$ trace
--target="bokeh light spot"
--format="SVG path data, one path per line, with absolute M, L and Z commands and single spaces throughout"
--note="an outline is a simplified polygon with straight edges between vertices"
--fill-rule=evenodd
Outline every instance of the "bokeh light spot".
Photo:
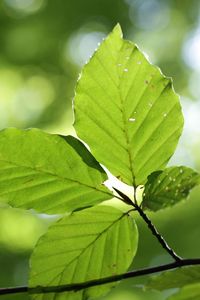
M 36 12 L 41 9 L 44 5 L 46 1 L 44 0 L 4 0 L 5 4 L 10 8 L 18 12 L 25 14 L 31 14 Z
M 200 29 L 197 29 L 197 30 L 188 36 L 183 46 L 183 50 L 182 52 L 183 58 L 186 64 L 190 67 L 195 70 L 200 70 Z
M 0 245 L 10 250 L 8 251 L 20 252 L 29 250 L 33 248 L 40 235 L 45 232 L 46 228 L 45 222 L 40 219 L 36 216 L 26 211 L 21 211 L 16 209 L 6 208 L 0 208 Z
M 102 32 L 95 31 L 87 32 L 79 32 L 79 31 L 72 34 L 64 48 L 64 56 L 69 57 L 70 57 L 73 62 L 78 65 L 82 65 L 88 61 L 90 57 L 98 46 L 98 42 L 99 44 L 105 36 L 106 35 Z
M 150 0 L 146 1 L 138 1 L 137 6 L 135 1 L 128 1 L 129 6 L 130 4 L 129 13 L 129 17 L 132 23 L 138 27 L 144 30 L 161 30 L 167 26 L 170 20 L 170 13 L 168 5 L 165 4 L 164 1 L 153 0 Z

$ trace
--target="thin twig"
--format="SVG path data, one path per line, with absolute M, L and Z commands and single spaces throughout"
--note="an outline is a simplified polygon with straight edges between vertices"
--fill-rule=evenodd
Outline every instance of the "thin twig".
M 148 217 L 137 203 L 136 192 L 134 192 L 134 202 L 126 195 L 117 189 L 115 188 L 113 189 L 123 198 L 124 202 L 134 207 L 148 226 L 152 233 L 158 240 L 164 249 L 169 253 L 171 257 L 173 257 L 175 261 L 171 263 L 150 268 L 141 269 L 121 274 L 103 278 L 97 279 L 92 280 L 80 283 L 69 284 L 65 285 L 44 287 L 45 286 L 40 286 L 29 288 L 27 286 L 17 287 L 4 288 L 0 289 L 0 295 L 23 293 L 28 292 L 32 294 L 58 293 L 70 291 L 77 291 L 94 286 L 97 286 L 118 281 L 125 279 L 137 277 L 152 274 L 163 271 L 173 269 L 180 267 L 194 265 L 200 265 L 200 258 L 192 259 L 183 259 L 176 254 L 173 249 L 170 248 L 164 239 L 157 230 Z
M 157 239 L 162 246 L 169 254 L 175 261 L 180 261 L 182 258 L 176 254 L 174 250 L 170 247 L 162 236 L 158 231 L 151 221 L 142 209 L 137 205 L 136 204 L 135 208 L 138 212 L 142 218 L 148 226 L 152 233 Z
M 29 288 L 27 286 L 17 287 L 4 288 L 0 289 L 0 295 L 12 294 L 23 293 L 28 292 L 32 294 L 58 293 L 70 291 L 77 291 L 91 287 L 119 281 L 125 279 L 137 277 L 152 274 L 163 271 L 174 269 L 179 267 L 195 265 L 200 265 L 200 257 L 195 259 L 183 259 L 167 264 L 154 267 L 141 269 L 121 274 L 103 278 L 87 281 L 82 283 L 78 283 L 56 286 L 52 286 L 46 287 L 40 286 Z
M 115 191 L 123 198 L 126 203 L 132 203 L 132 205 L 135 209 L 137 211 L 148 226 L 152 233 L 157 239 L 161 245 L 169 254 L 175 261 L 180 261 L 182 258 L 176 254 L 174 250 L 170 247 L 151 221 L 142 209 L 137 203 L 136 195 L 136 191 L 134 191 L 134 202 L 132 202 L 130 198 L 126 195 L 120 191 L 115 188 Z

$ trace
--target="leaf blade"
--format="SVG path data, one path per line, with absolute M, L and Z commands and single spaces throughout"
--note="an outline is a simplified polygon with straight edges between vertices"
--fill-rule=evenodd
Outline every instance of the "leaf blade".
M 167 168 L 162 171 L 158 171 L 153 173 L 149 176 L 146 184 L 145 185 L 144 194 L 143 207 L 155 211 L 165 208 L 165 207 L 172 206 L 178 203 L 189 195 L 190 190 L 200 183 L 200 174 L 190 168 L 182 166 L 177 167 L 171 167 Z
M 12 128 L 1 131 L 0 137 L 0 201 L 15 207 L 28 209 L 33 208 L 40 212 L 53 213 L 59 213 L 76 209 L 95 204 L 112 197 L 112 193 L 102 184 L 108 178 L 105 172 L 81 142 L 70 136 L 64 137 L 49 134 L 36 129 L 28 130 L 20 130 Z
M 149 63 L 135 45 L 122 39 L 120 26 L 116 26 L 113 31 L 106 39 L 95 53 L 89 63 L 84 67 L 81 78 L 78 82 L 74 102 L 75 121 L 74 126 L 78 135 L 82 139 L 87 142 L 96 158 L 103 164 L 116 176 L 120 176 L 123 181 L 131 185 L 138 185 L 144 183 L 147 177 L 151 172 L 164 167 L 173 153 L 182 130 L 183 123 L 183 119 L 179 102 L 178 96 L 174 93 L 171 80 L 163 76 L 160 71 Z
M 200 266 L 196 265 L 197 266 L 187 266 L 175 269 L 175 270 L 168 271 L 164 272 L 159 275 L 152 277 L 147 283 L 146 287 L 151 289 L 155 289 L 161 291 L 166 289 L 179 288 L 180 288 L 188 284 L 192 284 L 199 283 L 200 279 Z
M 73 213 L 71 216 L 65 217 L 51 227 L 47 233 L 40 240 L 32 256 L 31 261 L 32 269 L 30 277 L 30 286 L 45 285 L 43 286 L 77 283 L 121 273 L 128 268 L 136 252 L 138 240 L 138 234 L 136 224 L 128 215 L 112 207 L 99 205 L 80 212 Z M 110 288 L 110 284 L 100 287 L 95 287 L 84 290 L 79 293 L 78 299 L 87 299 L 87 297 L 96 297 L 106 292 Z M 58 294 L 54 294 L 55 299 L 69 299 L 73 298 L 74 292 Z M 46 251 L 50 247 L 50 252 L 47 257 Z M 49 299 L 44 296 L 40 299 Z

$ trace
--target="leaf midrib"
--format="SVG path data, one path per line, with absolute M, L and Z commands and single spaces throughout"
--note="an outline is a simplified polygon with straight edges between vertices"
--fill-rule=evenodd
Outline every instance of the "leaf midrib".
M 118 83 L 115 82 L 115 81 L 110 74 L 107 69 L 102 62 L 98 55 L 95 55 L 95 56 L 100 64 L 111 80 L 113 84 L 117 90 L 119 95 L 121 111 L 122 117 L 123 126 L 125 135 L 126 147 L 125 147 L 127 151 L 129 163 L 129 167 L 131 172 L 132 178 L 132 184 L 135 188 L 136 186 L 135 181 L 135 177 L 133 168 L 132 164 L 133 162 L 132 155 L 130 149 L 130 143 L 127 130 L 127 125 L 125 113 L 124 108 L 124 99 L 122 98 L 120 86 L 120 78 L 118 70 L 119 69 L 115 69 L 117 70 Z M 113 60 L 114 65 L 116 65 L 116 62 L 115 62 L 109 47 L 107 47 L 108 50 L 112 60 Z M 117 60 L 119 59 L 120 53 L 123 47 L 123 44 L 122 44 L 118 53 Z
M 16 163 L 10 161 L 4 160 L 1 159 L 0 161 L 6 163 L 8 163 L 14 166 L 19 167 L 27 168 L 27 169 L 35 171 L 39 173 L 49 175 L 53 177 L 58 178 L 60 180 L 75 182 L 76 183 L 87 187 L 98 191 L 104 193 L 113 197 L 113 194 L 102 190 L 97 188 L 98 187 L 91 186 L 74 179 L 72 179 L 65 177 L 59 176 L 58 174 L 54 174 L 45 170 L 41 169 L 41 168 L 39 169 L 29 166 L 20 165 Z
M 101 236 L 113 226 L 124 217 L 128 215 L 128 212 L 127 212 L 125 213 L 124 213 L 116 220 L 112 223 L 99 234 L 97 236 L 90 244 L 88 244 L 86 248 L 83 248 L 83 249 L 78 256 L 77 256 L 68 263 L 67 266 L 64 267 L 63 271 L 55 276 L 49 283 L 50 283 L 56 279 L 56 278 L 60 276 L 59 284 L 58 284 L 59 286 L 62 279 L 62 276 L 65 271 L 69 266 L 71 264 L 76 260 L 78 260 L 81 255 L 92 245 L 97 241 L 100 237 Z
M 130 149 L 130 142 L 127 129 L 127 123 L 124 108 L 124 103 L 125 99 L 122 98 L 120 84 L 120 76 L 117 68 L 118 80 L 117 89 L 118 89 L 120 101 L 121 107 L 121 111 L 123 124 L 125 136 L 126 146 L 127 151 L 128 155 L 130 169 L 132 176 L 132 183 L 133 187 L 136 187 L 135 178 L 133 167 L 133 160 L 132 155 Z M 119 57 L 120 51 L 122 50 L 122 45 L 118 54 L 117 60 Z M 130 57 L 129 58 L 130 60 Z M 127 67 L 127 64 L 126 65 Z

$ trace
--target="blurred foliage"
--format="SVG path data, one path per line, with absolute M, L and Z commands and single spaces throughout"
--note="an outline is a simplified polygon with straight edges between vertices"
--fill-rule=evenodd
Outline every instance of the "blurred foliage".
M 179 164 L 190 165 L 200 170 L 200 160 L 199 155 L 200 137 L 200 84 L 200 2 L 196 0 L 83 0 L 56 1 L 50 0 L 1 0 L 0 5 L 0 128 L 11 126 L 24 128 L 31 127 L 39 127 L 52 132 L 67 133 L 72 132 L 72 119 L 71 104 L 75 84 L 82 65 L 90 56 L 104 36 L 119 22 L 124 30 L 125 37 L 137 43 L 141 49 L 145 51 L 152 62 L 160 66 L 164 74 L 173 77 L 175 89 L 182 97 L 183 109 L 186 121 L 183 137 L 173 161 Z M 28 273 L 28 258 L 37 240 L 51 220 L 40 216 L 36 216 L 33 212 L 23 212 L 3 207 L 0 211 L 0 286 L 27 284 Z M 152 215 L 153 220 L 169 243 L 180 254 L 187 257 L 199 256 L 200 243 L 199 238 L 199 189 L 192 193 L 190 200 L 184 203 Z M 133 264 L 133 268 L 153 265 L 170 261 L 168 257 L 149 233 L 145 225 L 140 221 L 140 245 L 137 257 Z M 167 294 L 150 291 L 144 292 L 138 286 L 146 279 L 142 277 L 136 280 L 128 280 L 121 283 L 118 288 L 103 299 L 110 300 L 114 299 L 135 300 L 145 299 L 160 300 L 165 299 Z M 0 300 L 9 299 L 28 299 L 27 295 L 2 296 Z M 139 284 L 136 289 L 132 284 Z

